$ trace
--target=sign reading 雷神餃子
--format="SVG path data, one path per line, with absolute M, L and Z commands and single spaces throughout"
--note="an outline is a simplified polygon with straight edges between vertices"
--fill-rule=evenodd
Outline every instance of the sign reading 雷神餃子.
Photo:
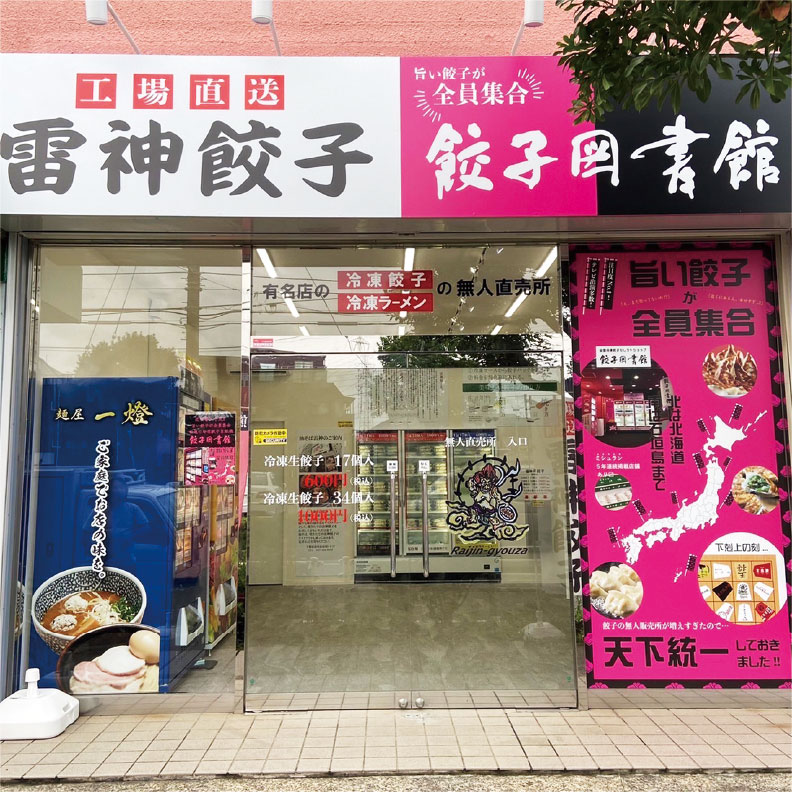
M 575 246 L 571 265 L 574 321 L 578 484 L 581 500 L 587 666 L 589 687 L 721 687 L 790 686 L 789 570 L 790 558 L 789 450 L 784 410 L 775 273 L 770 249 L 760 245 L 687 245 Z
M 6 214 L 163 216 L 448 218 L 774 212 L 790 210 L 790 100 L 775 104 L 765 97 L 757 109 L 734 101 L 739 84 L 715 78 L 708 103 L 683 93 L 681 110 L 613 111 L 599 125 L 575 124 L 569 110 L 576 88 L 554 57 L 403 58 L 310 58 L 115 56 L 4 54 L 0 59 L 6 78 L 0 86 L 4 116 L 0 132 L 0 194 Z

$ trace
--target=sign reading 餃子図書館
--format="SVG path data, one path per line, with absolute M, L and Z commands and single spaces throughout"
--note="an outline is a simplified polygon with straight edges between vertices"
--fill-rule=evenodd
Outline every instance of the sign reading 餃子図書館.
M 578 487 L 583 535 L 581 542 L 588 682 L 590 687 L 788 687 L 790 683 L 789 624 L 790 518 L 789 449 L 779 345 L 780 330 L 775 273 L 769 246 L 690 244 L 577 247 L 572 250 L 571 281 L 573 304 Z M 648 345 L 649 367 L 639 360 Z
M 444 218 L 779 212 L 790 211 L 790 99 L 777 104 L 763 100 L 758 109 L 734 101 L 739 85 L 715 78 L 708 103 L 683 94 L 681 110 L 613 111 L 599 125 L 575 124 L 569 111 L 576 89 L 554 57 L 403 58 L 305 58 L 1 54 L 4 77 L 0 89 L 4 115 L 0 132 L 0 194 L 6 214 L 65 215 Z

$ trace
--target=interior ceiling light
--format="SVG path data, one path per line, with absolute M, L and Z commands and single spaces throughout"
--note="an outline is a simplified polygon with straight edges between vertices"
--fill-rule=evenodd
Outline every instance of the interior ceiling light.
M 258 248 L 256 251 L 264 267 L 265 271 L 270 278 L 277 278 L 278 276 L 271 259 L 266 249 L 262 248 Z
M 501 331 L 503 326 L 501 325 L 496 325 L 491 332 L 490 335 L 497 335 Z
M 292 316 L 296 318 L 300 316 L 299 312 L 296 307 L 292 298 L 288 297 L 284 297 L 284 302 Z
M 85 0 L 86 21 L 91 24 L 98 25 L 104 25 L 108 24 L 108 11 L 116 24 L 123 33 L 132 47 L 135 54 L 141 54 L 141 52 L 132 36 L 124 25 L 114 8 L 107 0 Z
M 310 336 L 310 334 L 307 328 L 306 327 L 301 325 L 299 328 L 300 331 L 303 336 Z
M 512 304 L 504 314 L 505 318 L 511 318 L 517 310 L 527 297 L 527 292 L 522 292 L 514 301 Z
M 274 47 L 277 55 L 280 56 L 281 52 L 277 35 L 273 12 L 273 0 L 252 0 L 251 5 L 251 18 L 254 23 L 269 26 L 272 36 Z
M 520 43 L 525 27 L 538 27 L 543 25 L 544 19 L 544 0 L 524 0 L 524 7 L 523 20 L 512 48 L 511 55 L 514 56 Z
M 555 263 L 557 256 L 557 248 L 553 246 L 534 275 L 536 278 L 540 278 L 544 276 L 552 265 Z
M 414 266 L 415 252 L 415 248 L 405 248 L 404 253 L 404 264 L 403 268 L 405 272 L 413 271 Z

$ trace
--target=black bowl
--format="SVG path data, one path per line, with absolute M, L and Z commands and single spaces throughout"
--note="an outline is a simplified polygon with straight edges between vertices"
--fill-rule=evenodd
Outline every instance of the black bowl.
M 147 630 L 160 635 L 160 631 L 150 626 L 122 623 L 98 628 L 75 638 L 68 645 L 58 659 L 55 672 L 56 680 L 59 688 L 66 693 L 71 694 L 70 684 L 75 666 L 80 662 L 93 660 L 111 647 L 121 645 L 127 645 L 131 636 L 141 630 Z

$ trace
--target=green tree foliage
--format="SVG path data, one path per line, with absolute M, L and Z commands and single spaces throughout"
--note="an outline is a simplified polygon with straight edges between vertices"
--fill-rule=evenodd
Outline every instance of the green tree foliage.
M 682 89 L 688 87 L 703 102 L 710 96 L 712 73 L 721 79 L 737 79 L 743 82 L 736 101 L 748 96 L 753 107 L 758 107 L 763 90 L 775 103 L 783 100 L 792 83 L 790 5 L 787 0 L 681 0 L 674 2 L 659 0 L 555 0 L 559 7 L 574 14 L 575 30 L 558 43 L 557 54 L 570 71 L 580 90 L 572 109 L 577 121 L 598 121 L 610 108 L 619 107 L 642 109 L 654 100 L 660 105 L 670 100 L 675 113 L 680 109 Z M 754 39 L 749 43 L 737 39 L 747 33 Z
M 383 337 L 379 343 L 380 359 L 384 368 L 434 368 L 503 366 L 508 367 L 521 367 L 538 365 L 544 361 L 540 350 L 548 346 L 546 339 L 538 334 L 521 335 L 475 335 L 471 336 L 457 335 L 411 335 Z

